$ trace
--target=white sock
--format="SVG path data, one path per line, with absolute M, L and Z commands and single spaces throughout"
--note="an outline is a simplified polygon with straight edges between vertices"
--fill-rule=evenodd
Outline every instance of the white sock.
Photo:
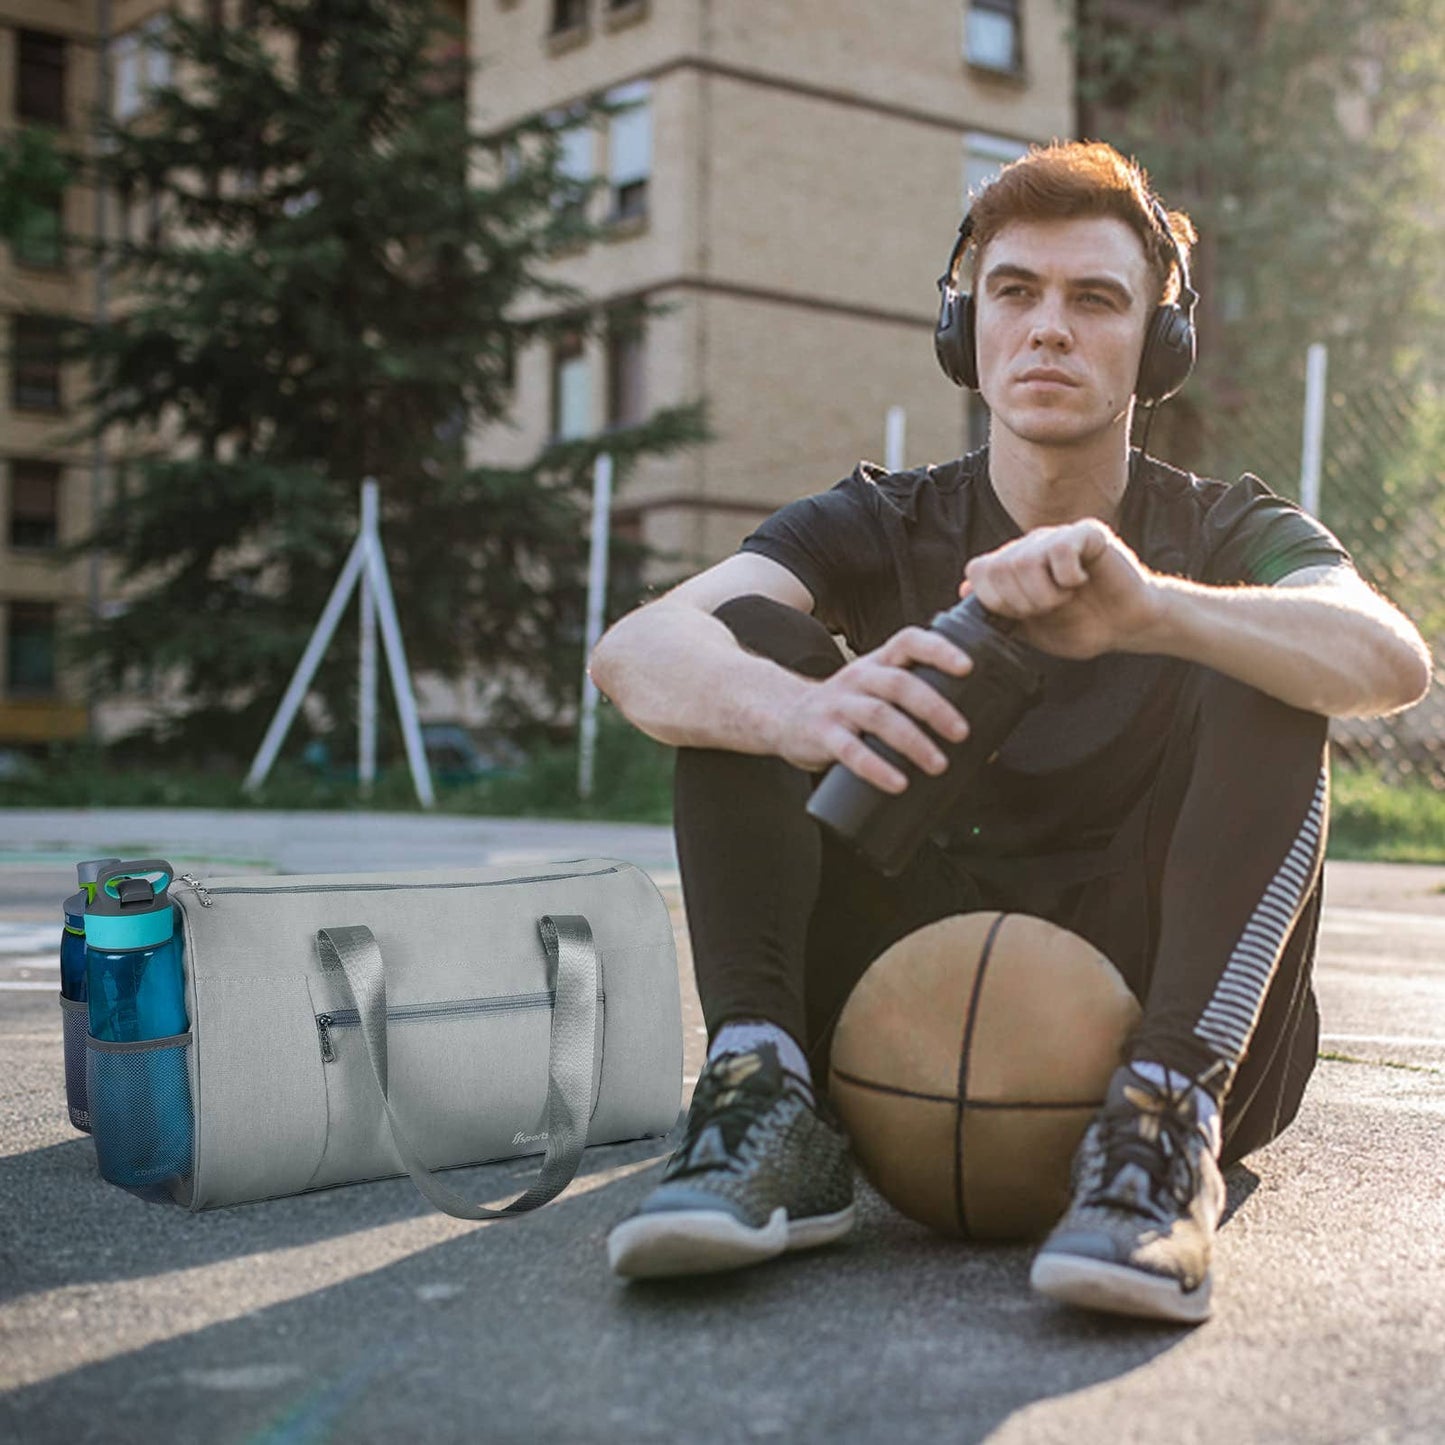
M 777 1048 L 779 1060 L 783 1067 L 800 1076 L 806 1083 L 806 1091 L 811 1101 L 814 1097 L 811 1082 L 811 1075 L 805 1054 L 791 1033 L 771 1021 L 746 1019 L 725 1022 L 709 1044 L 707 1058 L 709 1063 L 722 1052 L 744 1052 L 764 1042 L 773 1043 Z
M 1218 1106 L 1208 1091 L 1195 1084 L 1190 1077 L 1159 1062 L 1133 1060 L 1129 1066 L 1150 1081 L 1162 1087 L 1166 1082 L 1166 1075 L 1170 1087 L 1177 1091 L 1192 1088 L 1195 1095 L 1198 1115 L 1201 1127 L 1209 1140 L 1213 1154 L 1219 1156 L 1221 1145 L 1221 1126 Z

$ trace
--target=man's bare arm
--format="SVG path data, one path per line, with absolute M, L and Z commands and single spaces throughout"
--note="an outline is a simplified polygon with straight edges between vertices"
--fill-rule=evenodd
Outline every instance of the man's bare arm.
M 1348 568 L 1312 568 L 1287 577 L 1274 586 L 1210 587 L 1176 578 L 1160 578 L 1162 603 L 1157 625 L 1132 643 L 1132 650 L 1158 650 L 1209 666 L 1306 710 L 1330 716 L 1381 716 L 1407 708 L 1422 698 L 1431 680 L 1431 657 L 1416 629 L 1397 609 Z
M 929 773 L 941 772 L 947 760 L 923 724 L 942 738 L 960 740 L 967 732 L 967 720 L 936 690 L 914 673 L 922 663 L 962 675 L 973 666 L 970 657 L 939 633 L 915 625 L 902 628 L 870 652 L 843 664 L 826 679 L 807 678 L 746 650 L 712 610 L 731 597 L 757 592 L 809 612 L 813 599 L 800 581 L 778 564 L 754 555 L 738 554 L 620 620 L 595 647 L 588 670 L 596 684 L 640 730 L 666 744 L 775 755 L 808 772 L 820 772 L 836 760 L 884 791 L 902 791 L 907 777 L 861 740 L 864 732 L 872 733 Z
M 1103 522 L 1091 518 L 1068 524 L 1038 528 L 967 564 L 965 587 L 973 587 L 985 607 L 1023 620 L 1024 639 L 1055 655 L 1085 659 L 1110 650 L 1166 654 L 1209 666 L 1297 707 L 1331 716 L 1378 716 L 1409 707 L 1423 696 L 1431 680 L 1430 652 L 1409 620 L 1347 567 L 1305 568 L 1273 586 L 1216 586 L 1152 572 Z
M 779 721 L 811 684 L 809 680 L 743 648 L 723 621 L 690 604 L 656 601 L 623 618 L 594 650 L 588 670 L 595 684 L 638 729 L 666 745 L 719 748 L 758 754 L 774 754 Z
M 811 681 L 743 648 L 726 624 L 710 614 L 728 598 L 756 592 L 810 613 L 813 599 L 803 584 L 778 563 L 756 555 L 736 554 L 620 619 L 596 644 L 587 669 L 595 684 L 639 730 L 670 746 L 711 747 L 758 754 L 775 754 L 780 719 L 797 705 Z

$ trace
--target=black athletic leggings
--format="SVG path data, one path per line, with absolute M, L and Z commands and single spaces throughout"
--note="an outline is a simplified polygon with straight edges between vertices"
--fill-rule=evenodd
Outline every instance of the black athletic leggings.
M 1153 789 L 1125 825 L 1131 845 L 1106 875 L 1073 882 L 1017 862 L 968 872 L 929 840 L 899 877 L 886 878 L 826 832 L 804 810 L 820 777 L 774 756 L 684 746 L 676 754 L 674 824 L 697 984 L 710 1039 L 729 1018 L 764 1018 L 788 1030 L 805 1048 L 816 1085 L 826 1089 L 828 1056 L 838 1015 L 861 974 L 893 941 L 932 921 L 959 912 L 996 908 L 1043 917 L 1088 939 L 1113 962 L 1143 1005 L 1142 1019 L 1126 1045 L 1126 1058 L 1157 1060 L 1197 1076 L 1215 1065 L 1211 1089 L 1222 1102 L 1223 1162 L 1229 1164 L 1278 1135 L 1295 1116 L 1318 1051 L 1318 1013 L 1310 979 L 1318 926 L 1327 804 L 1326 721 L 1209 669 L 1191 666 Z M 749 594 L 715 610 L 745 647 L 805 676 L 825 677 L 845 664 L 841 651 L 817 619 L 766 597 Z

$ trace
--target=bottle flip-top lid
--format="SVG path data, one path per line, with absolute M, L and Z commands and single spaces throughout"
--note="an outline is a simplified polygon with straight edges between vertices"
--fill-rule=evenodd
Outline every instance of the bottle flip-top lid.
M 88 943 L 93 947 L 105 949 L 131 949 L 154 946 L 172 937 L 174 926 L 174 908 L 167 891 L 174 874 L 172 866 L 163 859 L 112 863 L 102 868 L 96 880 L 96 892 L 85 908 L 85 925 Z
M 80 885 L 93 884 L 97 882 L 101 872 L 107 867 L 121 865 L 124 860 L 119 857 L 109 857 L 81 861 L 76 864 L 77 872 L 77 881 Z

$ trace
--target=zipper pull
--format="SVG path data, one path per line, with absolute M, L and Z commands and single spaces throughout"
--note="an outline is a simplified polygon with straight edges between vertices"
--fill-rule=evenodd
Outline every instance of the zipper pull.
M 323 1062 L 329 1063 L 335 1060 L 336 1056 L 330 1033 L 330 1027 L 334 1021 L 330 1013 L 324 1013 L 316 1017 L 317 1025 Z
M 213 906 L 211 895 L 194 875 L 186 873 L 179 876 L 179 881 L 187 884 L 195 891 L 203 907 L 209 907 Z

